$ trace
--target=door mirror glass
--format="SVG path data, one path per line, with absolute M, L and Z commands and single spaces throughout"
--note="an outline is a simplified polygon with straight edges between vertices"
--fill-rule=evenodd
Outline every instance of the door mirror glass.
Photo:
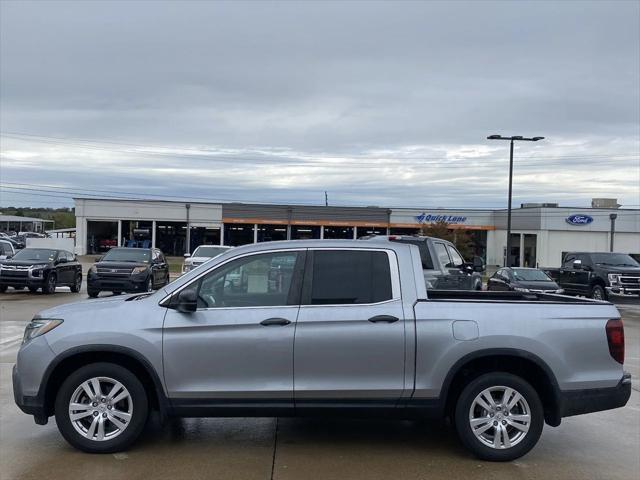
M 478 272 L 482 272 L 485 271 L 485 265 L 484 261 L 481 257 L 477 256 L 473 258 L 473 267 L 474 271 Z
M 578 259 L 573 261 L 573 268 L 576 269 L 581 269 L 583 268 L 582 261 Z
M 56 262 L 57 264 L 61 264 L 69 262 L 68 261 L 66 257 L 60 257 Z
M 188 288 L 183 290 L 178 293 L 176 308 L 179 312 L 184 313 L 189 313 L 197 311 L 197 294 L 195 289 L 191 288 Z

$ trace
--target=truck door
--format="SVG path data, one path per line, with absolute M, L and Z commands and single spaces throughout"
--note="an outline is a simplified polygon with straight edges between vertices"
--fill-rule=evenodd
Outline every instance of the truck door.
M 210 405 L 231 405 L 235 402 L 251 403 L 268 401 L 286 408 L 293 408 L 293 343 L 304 261 L 304 249 L 261 252 L 254 253 L 235 258 L 204 274 L 186 287 L 196 290 L 198 308 L 195 312 L 185 313 L 169 308 L 165 316 L 163 345 L 164 375 L 167 389 L 174 405 L 204 402 Z
M 351 249 L 319 248 L 309 250 L 306 263 L 301 305 L 296 326 L 294 345 L 294 395 L 296 408 L 307 408 L 337 401 L 354 406 L 375 400 L 388 404 L 398 400 L 404 391 L 405 349 L 405 324 L 400 289 L 398 265 L 395 251 L 382 249 Z

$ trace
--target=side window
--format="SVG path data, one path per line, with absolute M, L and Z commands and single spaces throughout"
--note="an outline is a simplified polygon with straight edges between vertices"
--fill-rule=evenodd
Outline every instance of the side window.
M 573 260 L 577 259 L 575 254 L 569 254 L 564 257 L 564 261 L 563 266 L 567 267 L 571 267 L 572 265 Z
M 198 282 L 198 308 L 245 307 L 276 306 L 285 306 L 289 304 L 289 296 L 298 252 L 278 252 L 253 255 L 235 260 L 209 273 Z
M 8 243 L 2 242 L 0 242 L 0 253 L 6 255 L 10 255 L 12 252 L 11 248 Z
M 454 267 L 458 267 L 464 264 L 464 261 L 462 257 L 457 250 L 449 245 L 446 245 L 449 255 L 452 260 L 452 264 Z
M 316 305 L 347 304 L 364 304 L 382 302 L 393 298 L 391 273 L 388 253 L 382 251 L 316 250 L 313 254 L 313 259 L 310 289 L 306 286 L 304 298 L 306 304 Z
M 440 263 L 446 267 L 452 267 L 451 260 L 447 252 L 445 244 L 438 242 L 434 243 L 437 257 L 438 256 Z
M 69 252 L 65 252 L 66 256 L 68 262 L 73 262 L 75 259 L 75 255 Z

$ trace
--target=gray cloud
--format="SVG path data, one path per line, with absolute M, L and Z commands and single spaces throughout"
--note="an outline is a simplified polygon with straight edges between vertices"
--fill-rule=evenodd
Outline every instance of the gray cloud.
M 484 138 L 491 133 L 545 135 L 547 142 L 520 147 L 516 197 L 522 201 L 544 200 L 586 204 L 591 196 L 618 196 L 627 204 L 639 204 L 640 122 L 640 3 L 612 2 L 356 2 L 350 3 L 272 2 L 2 2 L 0 21 L 0 122 L 3 132 L 23 132 L 53 137 L 167 147 L 172 149 L 143 156 L 141 148 L 101 143 L 86 149 L 75 140 L 42 142 L 29 137 L 2 137 L 2 181 L 52 184 L 123 191 L 126 184 L 142 193 L 252 200 L 300 202 L 321 201 L 323 189 L 344 204 L 504 206 L 507 143 L 490 144 Z M 48 201 L 4 192 L 0 203 Z M 339 157 L 344 166 L 318 164 Z M 279 167 L 307 162 L 309 167 Z M 191 150 L 187 155 L 177 155 L 179 148 Z

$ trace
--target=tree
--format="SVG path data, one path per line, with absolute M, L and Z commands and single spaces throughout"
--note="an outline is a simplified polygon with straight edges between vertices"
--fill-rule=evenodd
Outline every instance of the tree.
M 426 236 L 443 239 L 449 241 L 454 244 L 466 261 L 471 261 L 475 255 L 475 244 L 469 232 L 461 229 L 452 229 L 448 223 L 443 221 L 421 225 L 421 234 Z

